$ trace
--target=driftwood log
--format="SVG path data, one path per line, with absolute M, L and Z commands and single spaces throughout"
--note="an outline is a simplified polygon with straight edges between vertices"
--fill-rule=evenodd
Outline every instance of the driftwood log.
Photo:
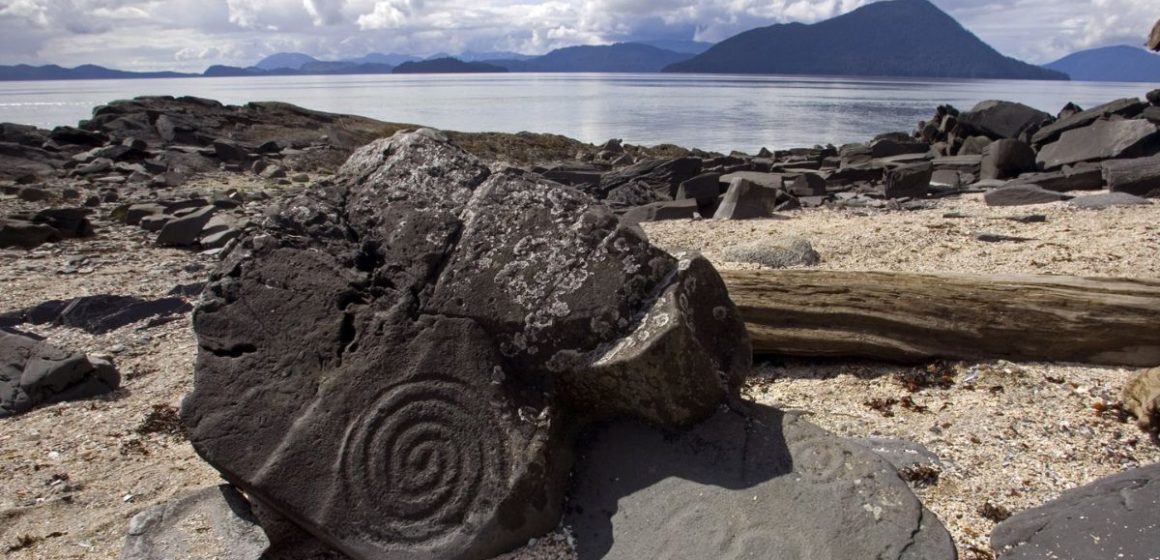
M 1041 276 L 1003 276 L 831 271 L 722 271 L 722 275 L 750 333 L 755 353 L 818 357 L 861 357 L 910 362 L 937 358 L 1054 361 L 1141 367 L 1160 365 L 1160 280 L 1136 280 Z

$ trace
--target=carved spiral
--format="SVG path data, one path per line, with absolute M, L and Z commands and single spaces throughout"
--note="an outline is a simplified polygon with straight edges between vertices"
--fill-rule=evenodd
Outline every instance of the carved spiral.
M 832 482 L 840 478 L 847 464 L 847 457 L 848 453 L 841 443 L 831 438 L 817 438 L 803 441 L 791 445 L 791 453 L 795 471 L 808 481 L 816 483 Z
M 463 526 L 475 512 L 485 511 L 495 506 L 495 500 L 487 494 L 504 487 L 509 477 L 508 444 L 504 429 L 485 395 L 456 379 L 440 377 L 394 385 L 378 396 L 348 430 L 342 453 L 342 474 L 350 494 L 361 502 L 357 506 L 374 512 L 375 523 L 363 529 L 378 537 L 395 542 L 424 542 L 446 534 Z

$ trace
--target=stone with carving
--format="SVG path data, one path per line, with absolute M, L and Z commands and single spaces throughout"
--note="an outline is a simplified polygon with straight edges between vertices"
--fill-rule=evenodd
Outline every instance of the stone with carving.
M 423 130 L 374 142 L 352 155 L 333 184 L 321 184 L 286 202 L 228 253 L 208 284 L 193 318 L 200 345 L 194 388 L 181 410 L 195 450 L 267 509 L 351 558 L 452 559 L 489 558 L 555 528 L 561 514 L 575 431 L 587 421 L 625 415 L 666 426 L 688 425 L 709 416 L 727 399 L 734 399 L 750 364 L 748 337 L 718 275 L 702 258 L 677 259 L 651 246 L 638 229 L 622 224 L 609 209 L 581 192 L 517 170 L 493 172 L 435 131 Z
M 687 432 L 671 434 L 634 423 L 616 423 L 593 435 L 578 463 L 565 524 L 574 530 L 579 559 L 716 559 L 769 558 L 803 560 L 861 560 L 868 559 L 949 560 L 955 558 L 955 548 L 945 528 L 916 498 L 891 465 L 870 450 L 830 434 L 793 414 L 786 414 L 768 407 L 754 406 L 744 413 L 723 411 Z

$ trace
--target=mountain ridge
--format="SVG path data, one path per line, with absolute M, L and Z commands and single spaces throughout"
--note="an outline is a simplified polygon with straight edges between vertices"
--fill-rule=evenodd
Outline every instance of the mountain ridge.
M 1067 80 L 1067 75 L 1003 56 L 966 29 L 952 17 L 927 0 L 889 0 L 870 4 L 836 17 L 812 24 L 790 23 L 751 29 L 720 42 L 702 54 L 664 68 L 664 72 L 762 74 L 800 74 L 989 79 L 1041 79 Z
M 1068 74 L 1073 80 L 1083 81 L 1146 82 L 1160 82 L 1160 56 L 1143 48 L 1127 45 L 1114 45 L 1075 52 L 1043 66 L 1043 67 Z

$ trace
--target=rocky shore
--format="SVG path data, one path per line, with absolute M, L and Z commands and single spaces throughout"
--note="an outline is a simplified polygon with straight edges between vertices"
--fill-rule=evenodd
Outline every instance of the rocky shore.
M 1146 557 L 1158 548 L 1158 370 L 1060 363 L 948 360 L 900 365 L 845 359 L 749 355 L 747 338 L 716 271 L 781 269 L 1072 275 L 1157 281 L 1160 243 L 1160 91 L 1091 108 L 1065 107 L 1055 115 L 1010 102 L 985 102 L 967 111 L 941 106 L 913 131 L 885 133 L 862 144 L 729 154 L 610 141 L 598 147 L 555 135 L 438 132 L 273 103 L 226 106 L 204 99 L 142 98 L 97 107 L 89 121 L 52 130 L 0 124 L 0 423 L 0 462 L 12 480 L 0 494 L 0 545 L 11 558 L 204 556 L 258 558 L 405 557 L 527 558 L 732 557 L 791 554 L 804 558 L 947 558 Z M 1085 514 L 1094 507 L 1117 521 L 1070 531 L 1062 520 Z M 1125 491 L 1148 507 L 1122 506 L 1114 496 Z

